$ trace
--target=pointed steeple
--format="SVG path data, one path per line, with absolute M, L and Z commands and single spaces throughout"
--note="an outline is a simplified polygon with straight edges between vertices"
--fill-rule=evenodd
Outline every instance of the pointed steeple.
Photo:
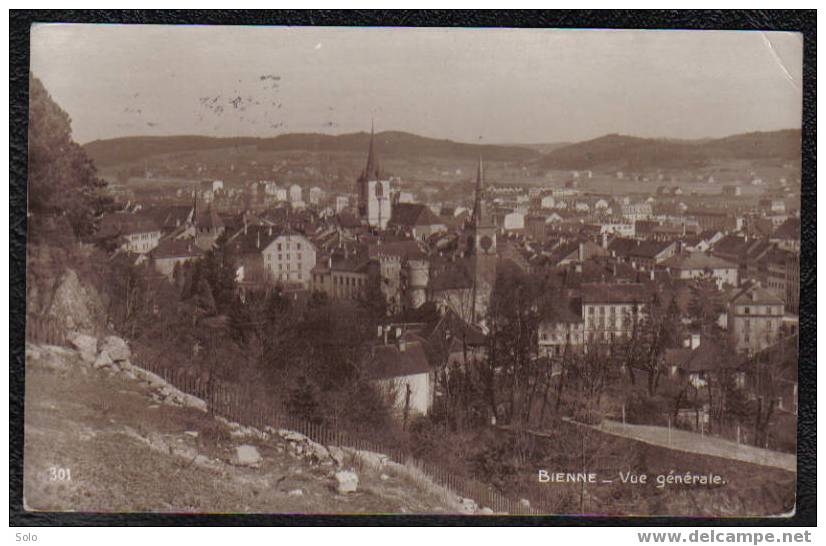
M 377 154 L 375 149 L 374 138 L 374 124 L 371 119 L 371 131 L 368 154 L 367 163 L 364 171 L 361 177 L 365 180 L 380 180 L 380 168 Z
M 477 170 L 477 176 L 474 197 L 474 204 L 472 216 L 473 223 L 477 225 L 484 223 L 485 217 L 484 202 L 482 198 L 482 194 L 484 189 L 484 172 L 482 159 L 480 155 Z

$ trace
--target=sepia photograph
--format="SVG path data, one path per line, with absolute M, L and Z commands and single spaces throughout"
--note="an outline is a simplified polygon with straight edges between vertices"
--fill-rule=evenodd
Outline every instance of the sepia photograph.
M 25 386 L 23 428 L 23 509 L 28 512 L 211 514 L 734 517 L 794 517 L 797 507 L 798 370 L 800 338 L 803 34 L 782 31 L 292 26 L 36 23 L 30 29 L 25 267 Z

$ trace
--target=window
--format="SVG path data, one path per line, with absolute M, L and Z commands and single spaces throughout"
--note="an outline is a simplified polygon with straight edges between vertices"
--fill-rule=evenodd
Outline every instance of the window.
M 278 243 L 277 245 L 277 249 L 280 253 L 281 249 L 282 251 L 282 247 L 281 243 Z
M 748 315 L 749 313 L 750 315 L 750 308 L 749 306 L 745 306 L 744 309 L 744 314 Z
M 297 250 L 301 250 L 301 245 L 300 243 L 296 243 L 296 248 Z

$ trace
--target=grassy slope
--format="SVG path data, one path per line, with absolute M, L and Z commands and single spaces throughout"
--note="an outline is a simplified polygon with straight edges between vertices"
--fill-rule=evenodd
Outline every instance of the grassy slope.
M 83 364 L 72 350 L 27 348 L 24 466 L 24 502 L 28 510 L 103 512 L 312 513 L 435 513 L 448 511 L 435 495 L 422 491 L 402 477 L 385 470 L 387 480 L 367 469 L 359 471 L 360 483 L 358 492 L 344 496 L 334 492 L 330 466 L 313 465 L 292 455 L 280 441 L 233 437 L 227 427 L 198 410 L 161 404 L 153 400 L 149 388 L 122 375 L 114 375 Z M 265 460 L 259 469 L 243 468 L 227 464 L 237 444 L 255 444 Z M 50 467 L 70 468 L 71 481 L 50 481 Z M 198 431 L 197 439 L 184 432 Z

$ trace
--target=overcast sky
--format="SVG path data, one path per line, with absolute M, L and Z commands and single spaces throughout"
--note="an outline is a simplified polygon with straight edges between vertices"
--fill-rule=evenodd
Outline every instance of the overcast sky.
M 651 137 L 694 138 L 723 136 L 741 132 L 801 127 L 802 38 L 799 34 L 734 31 L 616 31 L 590 30 L 336 28 L 81 25 L 46 25 L 32 27 L 31 69 L 72 118 L 75 138 L 83 143 L 96 139 L 133 135 L 200 134 L 222 136 L 269 136 L 290 132 L 342 133 L 368 130 L 374 117 L 377 131 L 402 130 L 433 137 L 472 142 L 501 143 L 577 141 L 612 133 Z

